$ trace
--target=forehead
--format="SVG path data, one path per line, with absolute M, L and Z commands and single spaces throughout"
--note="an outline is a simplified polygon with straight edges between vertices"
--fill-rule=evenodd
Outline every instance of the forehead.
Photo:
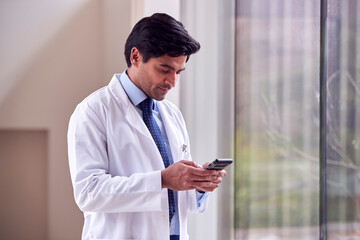
M 149 62 L 151 61 L 155 64 L 164 66 L 168 66 L 169 67 L 174 69 L 172 70 L 180 70 L 184 68 L 187 57 L 188 56 L 185 56 L 171 57 L 167 55 L 163 55 L 163 56 L 155 58 L 151 58 L 149 61 Z

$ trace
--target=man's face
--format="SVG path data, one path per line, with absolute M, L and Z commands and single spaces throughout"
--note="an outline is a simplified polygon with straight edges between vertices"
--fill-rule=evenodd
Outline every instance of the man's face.
M 151 58 L 145 63 L 141 61 L 136 65 L 134 69 L 135 75 L 133 75 L 131 79 L 137 87 L 141 89 L 144 92 L 150 97 L 157 100 L 163 100 L 170 89 L 175 86 L 181 72 L 185 70 L 185 66 L 186 56 L 172 57 L 166 55 L 156 58 Z M 133 68 L 134 66 L 130 67 Z

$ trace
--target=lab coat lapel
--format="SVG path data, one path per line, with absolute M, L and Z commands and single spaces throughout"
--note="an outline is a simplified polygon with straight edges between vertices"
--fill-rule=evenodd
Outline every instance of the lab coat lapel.
M 152 163 L 155 164 L 155 169 L 163 169 L 164 166 L 161 155 L 157 148 L 156 144 L 153 139 L 150 132 L 144 122 L 142 118 L 136 110 L 135 106 L 131 102 L 116 76 L 115 74 L 109 85 L 111 93 L 118 103 L 121 110 L 125 115 L 126 120 L 128 124 L 132 126 L 135 131 L 137 131 L 144 136 L 143 140 L 149 144 L 149 149 L 156 149 L 155 151 L 149 150 L 149 156 L 152 160 Z
M 114 75 L 109 85 L 112 94 L 119 104 L 123 111 L 125 115 L 127 122 L 134 128 L 147 138 L 153 142 L 154 142 L 152 137 L 148 129 L 143 121 L 141 117 L 136 110 L 134 105 L 132 104 L 127 95 L 116 76 L 117 75 Z
M 170 146 L 171 151 L 173 158 L 174 163 L 179 161 L 182 160 L 180 156 L 180 149 L 181 143 L 179 138 L 178 127 L 176 123 L 176 119 L 171 115 L 168 112 L 165 108 L 164 104 L 162 102 L 158 102 L 158 106 L 164 126 L 166 131 Z

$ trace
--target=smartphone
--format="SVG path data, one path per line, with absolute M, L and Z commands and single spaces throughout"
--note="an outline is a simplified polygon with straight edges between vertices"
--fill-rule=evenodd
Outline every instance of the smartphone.
M 215 160 L 208 165 L 205 169 L 210 170 L 221 170 L 225 168 L 225 167 L 229 165 L 234 161 L 231 159 L 217 159 Z

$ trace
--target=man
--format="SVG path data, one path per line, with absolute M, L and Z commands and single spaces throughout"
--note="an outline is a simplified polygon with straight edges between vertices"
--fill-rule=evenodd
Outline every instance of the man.
M 115 74 L 108 85 L 90 95 L 77 106 L 70 120 L 68 134 L 68 142 L 70 169 L 76 203 L 83 212 L 85 217 L 82 239 L 152 239 L 156 240 L 175 239 L 188 239 L 186 222 L 187 212 L 201 212 L 206 209 L 208 193 L 216 189 L 225 175 L 225 171 L 206 170 L 191 160 L 189 139 L 183 118 L 177 107 L 164 99 L 168 91 L 175 85 L 180 73 L 185 70 L 185 64 L 190 55 L 198 51 L 200 47 L 199 43 L 190 36 L 180 22 L 165 14 L 155 14 L 139 21 L 134 27 L 126 42 L 125 53 L 128 69 L 121 74 Z

